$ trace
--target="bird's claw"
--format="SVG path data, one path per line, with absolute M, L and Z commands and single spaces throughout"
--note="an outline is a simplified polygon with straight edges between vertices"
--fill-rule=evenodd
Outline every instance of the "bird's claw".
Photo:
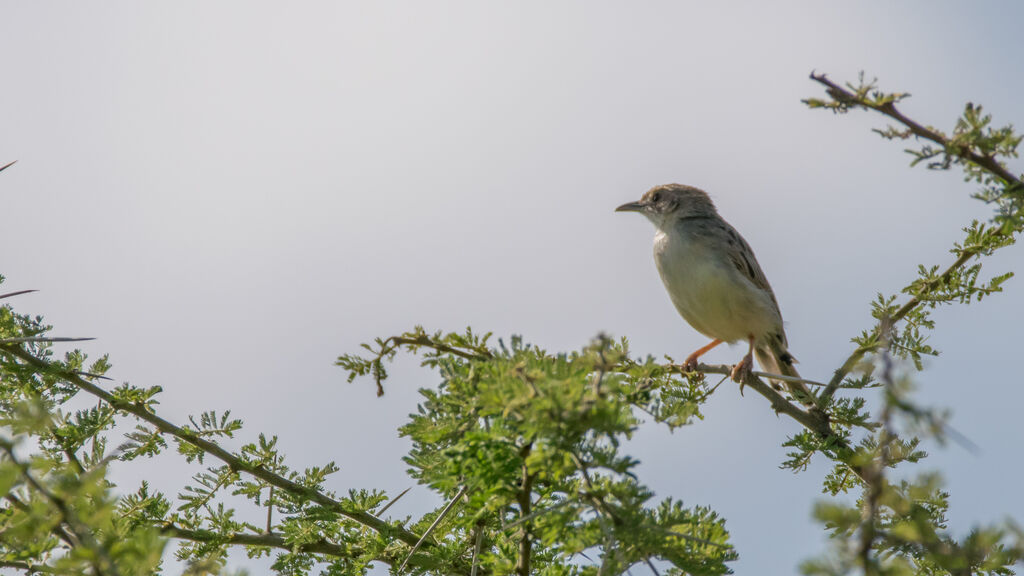
M 684 371 L 689 373 L 696 372 L 699 366 L 699 359 L 701 355 L 706 349 L 701 349 L 688 356 L 681 366 Z
M 744 387 L 746 382 L 751 375 L 752 371 L 753 363 L 751 355 L 748 354 L 738 363 L 733 368 L 730 375 L 732 380 L 740 384 L 740 392 L 742 397 Z

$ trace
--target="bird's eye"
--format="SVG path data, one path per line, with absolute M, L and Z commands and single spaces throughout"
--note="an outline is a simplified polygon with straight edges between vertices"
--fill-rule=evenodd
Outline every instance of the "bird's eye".
M 657 204 L 660 200 L 660 193 L 654 193 L 651 198 L 652 202 Z

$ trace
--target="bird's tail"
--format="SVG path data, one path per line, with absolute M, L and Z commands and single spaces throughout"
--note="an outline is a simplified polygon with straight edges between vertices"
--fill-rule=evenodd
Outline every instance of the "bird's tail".
M 795 367 L 796 359 L 782 346 L 773 347 L 769 345 L 756 348 L 755 353 L 757 360 L 763 371 L 794 378 L 801 378 Z M 788 389 L 794 398 L 810 408 L 816 405 L 814 396 L 802 382 L 792 382 L 776 380 L 771 380 L 772 384 L 779 390 Z

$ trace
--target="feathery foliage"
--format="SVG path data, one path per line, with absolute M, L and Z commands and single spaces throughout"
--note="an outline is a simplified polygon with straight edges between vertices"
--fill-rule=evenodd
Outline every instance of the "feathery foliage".
M 419 409 L 398 432 L 413 442 L 405 460 L 412 478 L 439 496 L 445 504 L 419 518 L 392 518 L 386 511 L 401 496 L 354 489 L 340 495 L 325 487 L 337 467 L 331 460 L 300 471 L 290 467 L 274 436 L 248 430 L 229 412 L 202 411 L 180 424 L 158 416 L 160 388 L 109 383 L 107 357 L 91 362 L 77 350 L 57 357 L 49 325 L 11 308 L 18 291 L 0 295 L 0 490 L 0 566 L 24 573 L 122 575 L 159 573 L 168 541 L 177 541 L 176 555 L 192 574 L 222 573 L 230 549 L 242 548 L 252 557 L 271 556 L 277 574 L 364 574 L 376 564 L 400 574 L 623 574 L 638 566 L 670 574 L 726 574 L 738 554 L 713 503 L 685 504 L 675 497 L 656 501 L 637 475 L 637 461 L 625 451 L 626 442 L 643 422 L 685 430 L 717 387 L 704 378 L 729 374 L 730 367 L 703 365 L 688 375 L 672 362 L 632 356 L 626 342 L 601 335 L 578 352 L 550 353 L 513 336 L 506 341 L 475 332 L 431 333 L 421 328 L 365 345 L 362 355 L 342 355 L 337 362 L 351 380 L 371 376 L 382 395 L 389 362 L 400 352 L 420 353 L 423 366 L 438 377 L 438 385 L 421 389 Z M 862 108 L 884 115 L 894 124 L 876 131 L 886 139 L 913 141 L 912 164 L 938 170 L 959 169 L 994 213 L 989 221 L 966 223 L 963 238 L 952 247 L 952 264 L 920 266 L 917 278 L 896 294 L 880 294 L 870 307 L 876 323 L 852 339 L 855 348 L 828 383 L 816 388 L 816 406 L 810 409 L 775 390 L 756 372 L 744 384 L 769 400 L 767 407 L 800 423 L 804 430 L 782 442 L 790 452 L 782 467 L 804 472 L 812 458 L 826 458 L 834 466 L 822 480 L 827 499 L 816 504 L 814 514 L 833 538 L 829 550 L 802 565 L 804 574 L 1010 574 L 1024 556 L 1024 534 L 1013 523 L 993 524 L 956 539 L 945 526 L 950 501 L 937 472 L 891 474 L 925 459 L 921 440 L 948 437 L 947 414 L 913 402 L 913 375 L 935 351 L 927 342 L 936 306 L 970 304 L 999 292 L 1013 273 L 982 274 L 984 258 L 1012 243 L 1024 228 L 1024 184 L 1007 167 L 1022 139 L 1011 127 L 995 127 L 981 107 L 969 103 L 949 134 L 908 119 L 896 106 L 907 94 L 881 92 L 872 81 L 840 86 L 823 76 L 811 76 L 826 88 L 826 98 L 806 100 L 808 106 L 843 113 Z M 153 457 L 177 458 L 195 474 L 174 496 L 158 492 L 148 482 L 129 488 L 112 485 L 107 468 L 115 461 L 136 467 Z M 878 415 L 865 408 L 873 395 L 882 395 Z M 263 514 L 267 522 L 245 521 Z

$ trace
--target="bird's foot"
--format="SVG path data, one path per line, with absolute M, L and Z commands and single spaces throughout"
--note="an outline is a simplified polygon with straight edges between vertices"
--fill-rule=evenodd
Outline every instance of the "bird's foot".
M 738 363 L 733 368 L 731 372 L 731 379 L 740 384 L 740 392 L 742 396 L 744 386 L 747 380 L 751 376 L 753 365 L 752 357 L 749 353 Z
M 699 355 L 695 353 L 686 358 L 686 359 L 681 366 L 682 370 L 687 373 L 691 373 L 697 371 Z

